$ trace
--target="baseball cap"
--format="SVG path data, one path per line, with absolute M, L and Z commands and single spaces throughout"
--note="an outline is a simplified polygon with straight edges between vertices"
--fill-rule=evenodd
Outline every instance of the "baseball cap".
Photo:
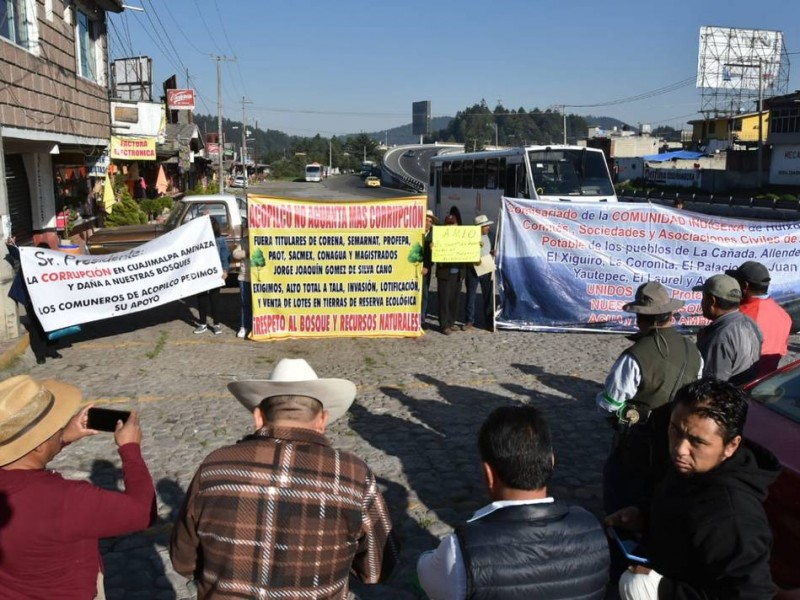
M 763 285 L 770 283 L 770 277 L 768 269 L 762 264 L 756 261 L 746 261 L 740 265 L 737 269 L 726 270 L 725 274 L 740 280 L 750 283 Z
M 717 274 L 706 279 L 702 286 L 694 286 L 693 291 L 699 291 L 706 293 L 721 299 L 739 303 L 742 298 L 742 293 L 738 281 L 734 278 L 725 274 Z

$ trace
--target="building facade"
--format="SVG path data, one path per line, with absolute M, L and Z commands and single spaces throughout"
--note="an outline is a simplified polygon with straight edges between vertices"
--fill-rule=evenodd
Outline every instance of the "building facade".
M 0 26 L 0 174 L 0 223 L 4 240 L 13 235 L 20 244 L 45 242 L 53 245 L 57 243 L 57 216 L 64 206 L 90 197 L 89 174 L 104 162 L 110 136 L 110 116 L 108 90 L 107 12 L 122 12 L 122 2 L 117 0 L 4 0 L 6 14 Z M 6 295 L 13 277 L 13 270 L 7 261 L 0 261 L 0 303 L 3 315 L 0 339 L 11 339 L 20 335 L 17 309 Z

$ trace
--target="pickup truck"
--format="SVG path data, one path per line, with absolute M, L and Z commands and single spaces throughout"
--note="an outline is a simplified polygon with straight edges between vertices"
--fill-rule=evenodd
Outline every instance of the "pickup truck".
M 241 242 L 242 224 L 247 218 L 247 204 L 245 198 L 227 194 L 199 195 L 186 196 L 176 202 L 172 210 L 163 224 L 132 225 L 125 226 L 102 228 L 93 233 L 87 243 L 87 253 L 94 255 L 101 255 L 124 251 L 145 243 L 184 224 L 197 217 L 207 214 L 216 218 L 231 250 Z M 237 274 L 240 269 L 240 262 L 232 259 L 229 274 Z

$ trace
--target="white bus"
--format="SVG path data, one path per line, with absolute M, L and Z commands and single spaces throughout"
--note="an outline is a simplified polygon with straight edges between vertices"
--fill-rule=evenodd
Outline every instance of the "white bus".
M 428 207 L 441 219 L 455 206 L 459 210 L 464 225 L 471 224 L 476 214 L 484 214 L 495 221 L 499 213 L 501 196 L 559 202 L 616 202 L 617 199 L 605 158 L 601 150 L 577 146 L 549 145 L 520 147 L 473 153 L 445 154 L 431 158 L 428 194 Z
M 322 182 L 322 165 L 318 163 L 313 163 L 305 165 L 305 182 Z

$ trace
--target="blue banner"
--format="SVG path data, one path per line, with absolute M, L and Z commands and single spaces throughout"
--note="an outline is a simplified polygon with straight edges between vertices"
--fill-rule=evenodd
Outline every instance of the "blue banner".
M 740 220 L 705 215 L 651 204 L 603 203 L 557 203 L 503 198 L 498 249 L 498 288 L 501 308 L 496 320 L 497 326 L 504 329 L 602 331 L 628 332 L 636 329 L 634 315 L 621 310 L 622 305 L 632 300 L 638 286 L 650 280 L 658 280 L 670 290 L 673 296 L 687 302 L 676 317 L 678 326 L 694 328 L 707 324 L 700 306 L 702 293 L 691 290 L 710 276 L 737 268 L 743 261 L 752 260 L 765 264 L 771 275 L 770 296 L 783 305 L 797 324 L 800 313 L 800 243 L 800 221 L 786 222 Z

